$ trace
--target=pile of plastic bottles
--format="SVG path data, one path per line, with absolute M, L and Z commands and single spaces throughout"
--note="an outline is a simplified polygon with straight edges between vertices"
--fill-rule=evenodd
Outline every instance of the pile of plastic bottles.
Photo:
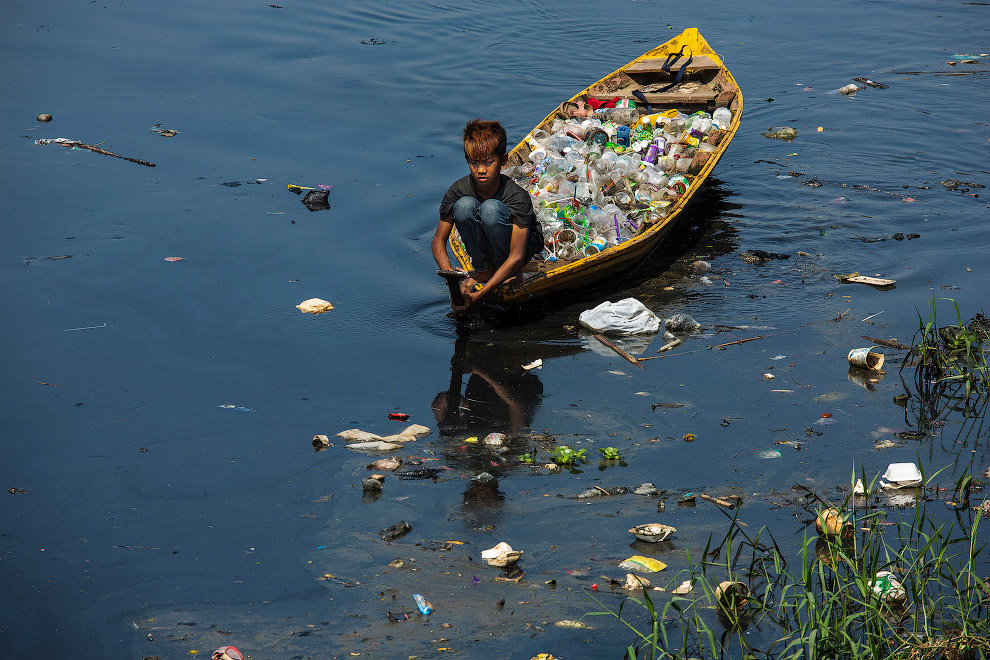
M 686 176 L 697 152 L 714 152 L 717 147 L 708 142 L 715 129 L 726 130 L 733 116 L 727 108 L 719 108 L 711 115 L 703 110 L 688 116 L 674 109 L 663 113 L 643 114 L 636 107 L 618 107 L 595 111 L 591 117 L 554 121 L 549 130 L 535 129 L 526 139 L 530 148 L 529 161 L 502 170 L 530 193 L 543 230 L 548 261 L 567 261 L 595 254 L 628 240 L 664 218 L 668 208 L 687 193 L 692 181 Z

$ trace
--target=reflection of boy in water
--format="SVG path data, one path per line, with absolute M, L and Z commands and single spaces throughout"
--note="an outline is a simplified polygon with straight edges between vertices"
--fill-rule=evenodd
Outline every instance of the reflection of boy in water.
M 433 401 L 433 411 L 441 427 L 464 428 L 489 428 L 514 430 L 527 427 L 531 424 L 543 392 L 542 382 L 534 373 L 520 370 L 513 362 L 513 368 L 504 368 L 500 365 L 488 370 L 477 364 L 471 367 L 466 387 L 458 405 L 456 398 L 459 392 L 449 391 L 439 393 Z

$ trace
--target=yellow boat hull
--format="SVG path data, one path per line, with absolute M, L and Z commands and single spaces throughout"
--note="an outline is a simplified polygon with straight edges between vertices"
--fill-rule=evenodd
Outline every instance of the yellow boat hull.
M 654 48 L 574 95 L 569 101 L 594 97 L 636 99 L 630 93 L 647 81 L 661 81 L 670 74 L 660 73 L 660 63 L 686 46 L 691 52 L 695 66 L 688 69 L 683 83 L 666 94 L 647 94 L 647 99 L 660 111 L 673 108 L 694 110 L 707 109 L 710 113 L 717 107 L 728 107 L 732 112 L 732 121 L 719 143 L 699 171 L 689 176 L 690 184 L 687 192 L 667 209 L 667 215 L 659 222 L 643 230 L 635 237 L 594 255 L 555 265 L 547 261 L 539 273 L 527 273 L 524 286 L 514 291 L 498 290 L 491 295 L 492 301 L 506 305 L 526 304 L 546 297 L 596 285 L 641 263 L 659 244 L 717 164 L 739 127 L 743 105 L 742 92 L 720 57 L 709 45 L 695 28 L 690 28 L 672 39 Z M 470 271 L 471 260 L 454 231 L 449 242 L 452 251 L 462 267 Z M 529 145 L 524 138 L 509 154 L 509 165 L 523 162 L 528 155 Z M 549 114 L 532 130 L 547 129 L 555 120 L 563 118 L 558 108 Z M 674 63 L 675 72 L 683 60 Z

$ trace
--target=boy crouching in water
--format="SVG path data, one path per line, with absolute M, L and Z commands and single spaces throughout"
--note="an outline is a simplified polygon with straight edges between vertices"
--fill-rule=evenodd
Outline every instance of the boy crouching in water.
M 463 313 L 497 287 L 519 275 L 521 268 L 543 249 L 543 236 L 528 193 L 501 172 L 507 161 L 507 133 L 500 123 L 475 119 L 468 122 L 463 131 L 464 152 L 471 174 L 454 182 L 444 195 L 439 210 L 440 220 L 432 241 L 432 252 L 438 266 L 444 270 L 452 270 L 446 244 L 455 225 L 473 265 L 473 271 L 460 283 L 464 305 L 451 302 L 455 313 Z M 479 290 L 475 290 L 477 284 L 483 284 Z

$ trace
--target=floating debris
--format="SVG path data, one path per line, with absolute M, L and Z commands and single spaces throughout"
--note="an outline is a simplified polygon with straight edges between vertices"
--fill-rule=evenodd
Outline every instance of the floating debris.
M 388 542 L 398 539 L 410 532 L 413 528 L 406 521 L 400 520 L 399 522 L 384 529 L 379 532 L 379 536 L 384 540 Z
M 330 210 L 329 198 L 328 200 L 329 190 L 311 190 L 302 198 L 301 202 L 307 207 L 309 211 L 313 212 L 321 210 Z
M 312 298 L 302 302 L 296 306 L 302 313 L 308 313 L 316 315 L 328 312 L 334 308 L 330 302 L 319 298 Z
M 775 139 L 792 140 L 797 137 L 797 131 L 792 127 L 783 127 L 775 130 L 771 127 L 770 131 L 762 133 L 763 136 L 768 138 Z
M 629 530 L 637 539 L 652 543 L 658 543 L 666 540 L 678 530 L 672 526 L 660 523 L 646 523 L 634 527 Z
M 888 89 L 889 87 L 887 84 L 876 82 L 864 77 L 854 77 L 853 80 L 873 88 L 880 89 Z
M 505 568 L 515 565 L 523 554 L 523 551 L 515 550 L 506 542 L 501 542 L 492 548 L 482 551 L 481 556 L 491 566 Z
M 161 128 L 162 124 L 156 124 L 154 128 L 150 128 L 149 132 L 157 133 L 164 137 L 169 138 L 173 137 L 179 133 L 179 131 L 172 129 L 165 129 Z
M 973 188 L 984 188 L 984 185 L 952 178 L 950 178 L 938 183 L 947 189 L 953 191 L 961 190 L 963 192 L 968 192 L 968 189 Z
M 668 565 L 658 560 L 651 558 L 637 555 L 631 557 L 619 564 L 620 569 L 644 572 L 658 572 L 664 570 Z
M 757 250 L 748 250 L 740 253 L 740 258 L 747 263 L 756 265 L 766 263 L 772 260 L 782 260 L 789 259 L 791 255 L 780 253 L 774 253 L 756 249 Z

